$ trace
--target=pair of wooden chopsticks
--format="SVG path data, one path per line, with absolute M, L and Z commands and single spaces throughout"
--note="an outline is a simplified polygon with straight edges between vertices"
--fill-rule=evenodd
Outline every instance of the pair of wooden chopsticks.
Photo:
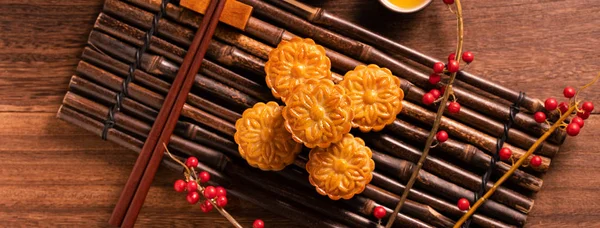
M 184 104 L 191 89 L 195 76 L 199 69 L 217 25 L 225 4 L 226 0 L 212 0 L 209 5 L 204 18 L 198 30 L 186 55 L 179 71 L 167 95 L 145 143 L 110 219 L 109 223 L 114 226 L 131 227 L 134 225 L 137 218 L 164 153 L 163 144 L 168 144 Z

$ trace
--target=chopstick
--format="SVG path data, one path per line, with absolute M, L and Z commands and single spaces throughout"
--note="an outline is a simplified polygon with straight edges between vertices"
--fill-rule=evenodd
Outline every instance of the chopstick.
M 140 211 L 159 164 L 162 158 L 163 152 L 162 144 L 168 144 L 170 136 L 173 131 L 193 82 L 195 75 L 198 71 L 212 37 L 225 3 L 225 0 L 213 0 L 209 5 L 204 18 L 185 57 L 180 69 L 168 93 L 166 98 L 139 156 L 134 166 L 129 178 L 108 223 L 114 226 L 129 227 L 133 226 Z

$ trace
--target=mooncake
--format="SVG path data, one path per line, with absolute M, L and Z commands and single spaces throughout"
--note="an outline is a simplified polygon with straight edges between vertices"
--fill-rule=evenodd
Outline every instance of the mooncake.
M 369 66 L 360 65 L 353 70 L 346 73 L 343 80 L 340 84 L 345 90 L 347 95 L 351 98 L 354 111 L 354 118 L 352 122 L 353 127 L 358 128 L 363 132 L 375 131 L 379 131 L 385 127 L 385 125 L 390 124 L 396 119 L 396 115 L 401 111 L 404 94 L 400 87 L 400 79 L 394 76 L 388 68 L 381 68 L 376 65 L 367 65 Z
M 331 63 L 329 59 L 326 55 L 325 50 L 322 46 L 318 45 L 311 39 L 303 39 L 295 37 L 289 41 L 282 41 L 278 46 L 270 52 L 268 61 L 265 66 L 266 76 L 266 82 L 275 97 L 280 99 L 285 102 L 294 88 L 309 79 L 332 79 L 331 67 Z
M 306 169 L 309 174 L 309 181 L 316 188 L 317 192 L 323 195 L 327 195 L 330 199 L 337 200 L 341 198 L 346 199 L 350 199 L 356 194 L 360 194 L 365 188 L 372 178 L 372 173 L 375 167 L 375 163 L 372 159 L 372 151 L 366 146 L 363 140 L 348 133 L 344 135 L 343 139 L 327 148 L 315 148 L 310 151 L 309 159 L 306 165 Z
M 310 79 L 301 85 L 296 87 L 288 99 L 286 105 L 283 110 L 283 116 L 285 120 L 285 128 L 292 134 L 292 138 L 297 142 L 302 143 L 309 148 L 320 147 L 324 148 L 342 139 L 343 135 L 349 132 L 352 126 L 351 122 L 353 117 L 352 105 L 350 99 L 345 93 L 344 89 L 339 86 L 334 84 L 331 80 L 318 80 Z
M 277 171 L 292 163 L 302 148 L 302 144 L 298 143 L 293 140 L 291 135 L 284 127 L 284 120 L 282 116 L 282 107 L 275 102 L 268 102 L 267 104 L 260 102 L 252 107 L 244 111 L 241 118 L 237 120 L 235 125 L 236 131 L 234 135 L 235 142 L 238 144 L 238 149 L 240 154 L 251 166 L 259 168 L 266 171 L 268 170 Z

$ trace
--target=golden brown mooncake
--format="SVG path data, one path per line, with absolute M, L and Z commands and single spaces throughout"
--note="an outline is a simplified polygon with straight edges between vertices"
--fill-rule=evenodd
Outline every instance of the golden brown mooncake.
M 288 41 L 282 41 L 278 46 L 270 52 L 269 59 L 265 65 L 266 77 L 266 82 L 275 97 L 280 99 L 285 102 L 293 89 L 298 85 L 309 79 L 331 79 L 331 63 L 329 59 L 326 55 L 325 50 L 322 46 L 318 45 L 311 39 L 303 39 L 296 37 Z
M 340 84 L 351 99 L 355 115 L 352 122 L 353 126 L 359 128 L 362 132 L 379 131 L 385 127 L 385 125 L 390 124 L 396 119 L 396 115 L 401 112 L 404 94 L 400 87 L 400 79 L 394 76 L 390 70 L 386 68 L 382 68 L 372 64 L 367 66 L 362 65 L 358 66 L 353 70 L 346 73 L 343 80 Z
M 283 110 L 283 116 L 285 120 L 285 128 L 292 134 L 292 138 L 297 142 L 301 143 L 310 148 L 320 147 L 325 148 L 334 143 L 342 139 L 343 135 L 349 132 L 352 126 L 351 121 L 353 117 L 353 113 L 350 99 L 345 93 L 344 89 L 327 79 L 318 80 L 310 79 L 301 85 L 296 87 L 288 98 L 287 103 Z
M 279 106 L 276 102 L 268 102 L 267 104 L 260 102 L 250 108 L 245 110 L 241 118 L 237 120 L 235 125 L 236 131 L 234 135 L 235 142 L 238 144 L 238 148 L 241 155 L 251 166 L 260 168 L 262 170 L 270 170 L 277 171 L 292 163 L 302 148 L 302 144 L 295 142 L 292 138 L 290 133 L 285 130 L 282 114 L 283 107 Z
M 309 174 L 309 181 L 321 195 L 327 195 L 330 199 L 337 200 L 341 198 L 346 199 L 350 199 L 356 194 L 360 194 L 365 188 L 372 178 L 372 173 L 375 167 L 375 163 L 372 159 L 372 151 L 367 147 L 362 139 L 354 137 L 349 133 L 344 135 L 343 139 L 327 148 L 315 148 L 310 151 L 309 158 L 306 167 Z

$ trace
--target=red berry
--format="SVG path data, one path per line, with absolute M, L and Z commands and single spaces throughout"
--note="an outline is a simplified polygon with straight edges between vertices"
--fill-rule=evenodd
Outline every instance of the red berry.
M 537 112 L 534 114 L 534 118 L 536 122 L 540 123 L 544 123 L 546 121 L 546 117 L 547 118 L 545 113 L 541 112 Z
M 505 161 L 509 160 L 512 155 L 512 151 L 508 148 L 503 148 L 499 151 L 499 155 L 500 159 Z
M 470 202 L 465 198 L 461 198 L 457 203 L 457 207 L 458 205 L 459 210 L 464 211 L 468 210 L 470 207 Z
M 195 157 L 190 157 L 186 160 L 185 164 L 190 168 L 194 168 L 198 166 L 198 159 Z
M 466 63 L 471 63 L 474 59 L 474 54 L 472 53 L 473 52 L 467 51 L 463 53 L 462 58 Z
M 441 94 L 444 94 L 445 92 L 446 86 L 442 86 L 440 89 Z
M 210 174 L 208 172 L 204 171 L 203 171 L 199 173 L 199 179 L 201 183 L 205 183 L 209 181 L 210 179 Z
M 386 211 L 384 207 L 380 206 L 376 206 L 373 210 L 373 216 L 377 218 L 377 219 L 381 219 L 385 217 L 386 213 Z
M 436 62 L 433 66 L 433 68 L 434 72 L 440 74 L 438 73 L 443 73 L 445 67 L 444 63 L 440 62 Z
M 433 104 L 436 98 L 435 97 L 435 96 L 430 93 L 426 93 L 423 97 L 422 100 L 423 104 L 428 105 L 429 105 Z
M 227 192 L 226 193 L 226 189 L 221 186 L 220 186 L 216 187 L 216 189 L 217 197 L 222 196 L 226 196 Z
M 449 137 L 447 132 L 443 130 L 439 131 L 438 131 L 436 135 L 436 140 L 437 138 L 438 142 L 442 143 L 448 140 Z
M 450 102 L 448 106 L 448 111 L 453 114 L 459 113 L 460 111 L 461 106 L 460 105 L 458 102 Z
M 451 53 L 448 57 L 448 61 L 452 60 L 456 60 L 456 54 L 455 53 Z
M 217 196 L 216 202 L 217 206 L 221 207 L 225 207 L 227 205 L 228 201 L 226 197 L 224 196 L 219 196 L 218 198 Z
M 592 102 L 584 102 L 582 105 L 582 109 L 587 112 L 592 112 L 594 108 L 594 106 Z
M 556 99 L 552 98 L 547 98 L 549 99 L 546 99 L 545 103 L 545 107 L 548 111 L 552 111 L 556 109 L 558 105 L 558 103 Z
M 572 87 L 568 86 L 564 88 L 563 93 L 566 98 L 571 98 L 575 96 L 576 92 L 576 90 Z
M 202 212 L 206 213 L 210 212 L 213 208 L 213 205 L 207 200 L 206 200 L 200 204 L 200 209 L 201 207 Z
M 187 201 L 191 204 L 195 204 L 199 201 L 200 197 L 201 196 L 197 193 L 199 192 L 189 192 L 186 198 Z
M 563 112 L 563 114 L 567 112 L 569 108 L 569 105 L 565 102 L 561 102 L 558 107 L 558 109 L 559 109 L 562 114 Z
M 579 112 L 578 111 L 577 116 L 585 120 L 589 118 L 590 114 L 590 112 L 584 111 L 583 112 Z
M 446 4 L 453 4 L 454 2 L 454 0 L 444 0 L 442 1 Z
M 429 83 L 434 85 L 440 82 L 441 80 L 441 76 L 439 74 L 433 73 L 429 76 Z
M 217 192 L 215 187 L 211 186 L 207 186 L 204 190 L 204 196 L 208 199 L 212 199 L 216 197 Z
M 567 125 L 566 131 L 569 136 L 577 136 L 579 133 L 581 128 L 579 124 L 573 123 L 571 123 Z
M 435 99 L 439 98 L 441 96 L 441 92 L 437 89 L 432 89 L 428 92 L 431 94 L 435 97 Z
M 174 184 L 174 188 L 176 192 L 183 192 L 185 189 L 187 185 L 187 183 L 183 180 L 177 180 Z
M 539 167 L 542 163 L 542 158 L 539 156 L 536 155 L 532 157 L 530 161 L 530 165 L 533 167 Z
M 253 228 L 264 228 L 265 224 L 264 224 L 263 220 L 257 219 L 253 222 Z
M 447 67 L 449 72 L 452 73 L 454 73 L 458 71 L 460 66 L 459 65 L 458 61 L 454 60 L 450 60 L 448 63 L 448 67 Z
M 198 187 L 198 184 L 194 181 L 192 180 L 187 183 L 187 191 L 189 192 L 193 192 L 197 191 Z
M 572 117 L 571 123 L 573 123 L 578 124 L 580 128 L 583 128 L 584 124 L 584 120 L 581 117 L 577 116 L 573 118 Z

